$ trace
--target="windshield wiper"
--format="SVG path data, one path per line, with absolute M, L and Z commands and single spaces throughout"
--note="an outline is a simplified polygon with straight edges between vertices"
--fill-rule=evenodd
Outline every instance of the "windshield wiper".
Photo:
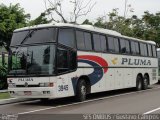
M 32 30 L 31 32 L 29 31 L 25 37 L 20 44 L 22 44 L 30 37 L 31 37 L 32 34 L 36 31 L 38 30 L 36 29 Z

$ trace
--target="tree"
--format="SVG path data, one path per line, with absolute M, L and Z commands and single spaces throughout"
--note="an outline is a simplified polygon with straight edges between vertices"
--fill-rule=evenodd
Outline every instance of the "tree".
M 31 26 L 32 25 L 45 24 L 51 23 L 51 20 L 48 20 L 46 17 L 46 13 L 44 12 L 45 13 L 41 13 L 40 16 L 39 16 L 35 19 L 30 21 L 28 25 Z
M 143 38 L 149 40 L 154 40 L 157 44 L 158 47 L 160 47 L 160 12 L 153 14 L 152 14 L 147 11 L 145 11 L 143 16 L 142 18 L 144 26 L 144 31 Z
M 149 13 L 148 11 L 144 12 L 144 16 L 143 14 L 142 18 L 138 18 L 136 15 L 130 16 L 132 17 L 125 18 L 124 16 L 120 16 L 118 13 L 118 9 L 113 9 L 112 12 L 109 13 L 107 17 L 110 19 L 105 19 L 106 16 L 99 17 L 94 25 L 98 27 L 105 28 L 112 30 L 114 30 L 122 34 L 128 36 L 145 40 L 151 40 L 156 42 L 158 47 L 160 47 L 160 12 L 153 14 Z
M 81 24 L 93 25 L 94 24 L 87 19 Z
M 69 2 L 73 7 L 71 12 L 68 13 L 70 13 L 69 17 L 69 21 L 67 17 L 65 17 L 64 12 L 62 8 L 63 8 L 63 0 L 54 0 L 54 2 L 50 0 L 44 0 L 45 5 L 46 7 L 46 11 L 44 12 L 50 16 L 52 21 L 56 22 L 71 23 L 77 23 L 77 21 L 80 17 L 85 16 L 89 13 L 90 13 L 93 8 L 94 7 L 96 3 L 92 3 L 92 0 L 89 0 L 89 1 L 85 3 L 84 0 L 70 0 Z M 56 15 L 61 19 L 56 19 L 55 16 Z M 54 18 L 53 16 L 54 14 Z
M 9 47 L 13 31 L 14 30 L 17 28 L 20 28 L 26 26 L 28 21 L 29 21 L 30 16 L 29 14 L 25 14 L 24 10 L 21 8 L 20 8 L 19 4 L 13 5 L 11 5 L 8 7 L 3 4 L 1 4 L 0 7 L 0 45 L 5 47 L 8 51 L 9 49 Z

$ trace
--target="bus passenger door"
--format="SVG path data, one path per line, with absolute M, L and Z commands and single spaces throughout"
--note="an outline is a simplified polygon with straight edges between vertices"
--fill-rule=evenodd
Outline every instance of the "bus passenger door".
M 70 85 L 71 80 L 71 76 L 70 74 L 75 70 L 76 70 L 77 65 L 76 60 L 77 62 L 76 51 L 60 47 L 57 50 L 57 75 L 58 73 L 57 80 L 57 96 L 60 97 L 70 96 L 71 94 L 71 87 L 74 87 Z

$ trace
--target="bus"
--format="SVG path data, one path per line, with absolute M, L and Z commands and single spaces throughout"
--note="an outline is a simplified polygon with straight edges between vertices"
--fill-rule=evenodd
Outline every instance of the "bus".
M 158 62 L 158 70 L 159 68 L 158 75 L 158 83 L 160 83 L 160 48 L 157 48 L 157 52 Z
M 35 26 L 22 28 L 14 30 L 10 46 L 9 60 L 8 85 L 9 86 L 8 91 L 12 97 L 25 98 L 37 98 L 43 100 L 74 96 L 79 101 L 84 101 L 87 95 L 93 93 L 134 87 L 138 90 L 143 90 L 147 89 L 149 85 L 155 84 L 158 80 L 157 76 L 158 72 L 158 61 L 156 51 L 156 43 L 152 41 L 146 41 L 124 36 L 117 32 L 88 25 L 76 25 L 70 24 L 58 23 L 53 25 L 49 24 Z
M 7 87 L 7 72 L 8 60 L 8 56 L 7 52 L 2 52 L 1 50 L 0 57 L 0 90 L 8 88 Z

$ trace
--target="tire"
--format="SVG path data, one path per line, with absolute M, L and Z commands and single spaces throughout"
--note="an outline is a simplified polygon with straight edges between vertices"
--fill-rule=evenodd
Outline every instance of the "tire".
M 142 90 L 142 77 L 139 75 L 138 74 L 136 81 L 136 90 L 138 91 Z
M 86 100 L 87 90 L 87 88 L 85 80 L 79 80 L 78 85 L 77 83 L 76 94 L 76 99 L 78 102 L 82 102 L 82 101 Z
M 144 90 L 148 89 L 148 85 L 149 79 L 147 75 L 144 75 L 144 78 L 142 84 L 142 89 Z

